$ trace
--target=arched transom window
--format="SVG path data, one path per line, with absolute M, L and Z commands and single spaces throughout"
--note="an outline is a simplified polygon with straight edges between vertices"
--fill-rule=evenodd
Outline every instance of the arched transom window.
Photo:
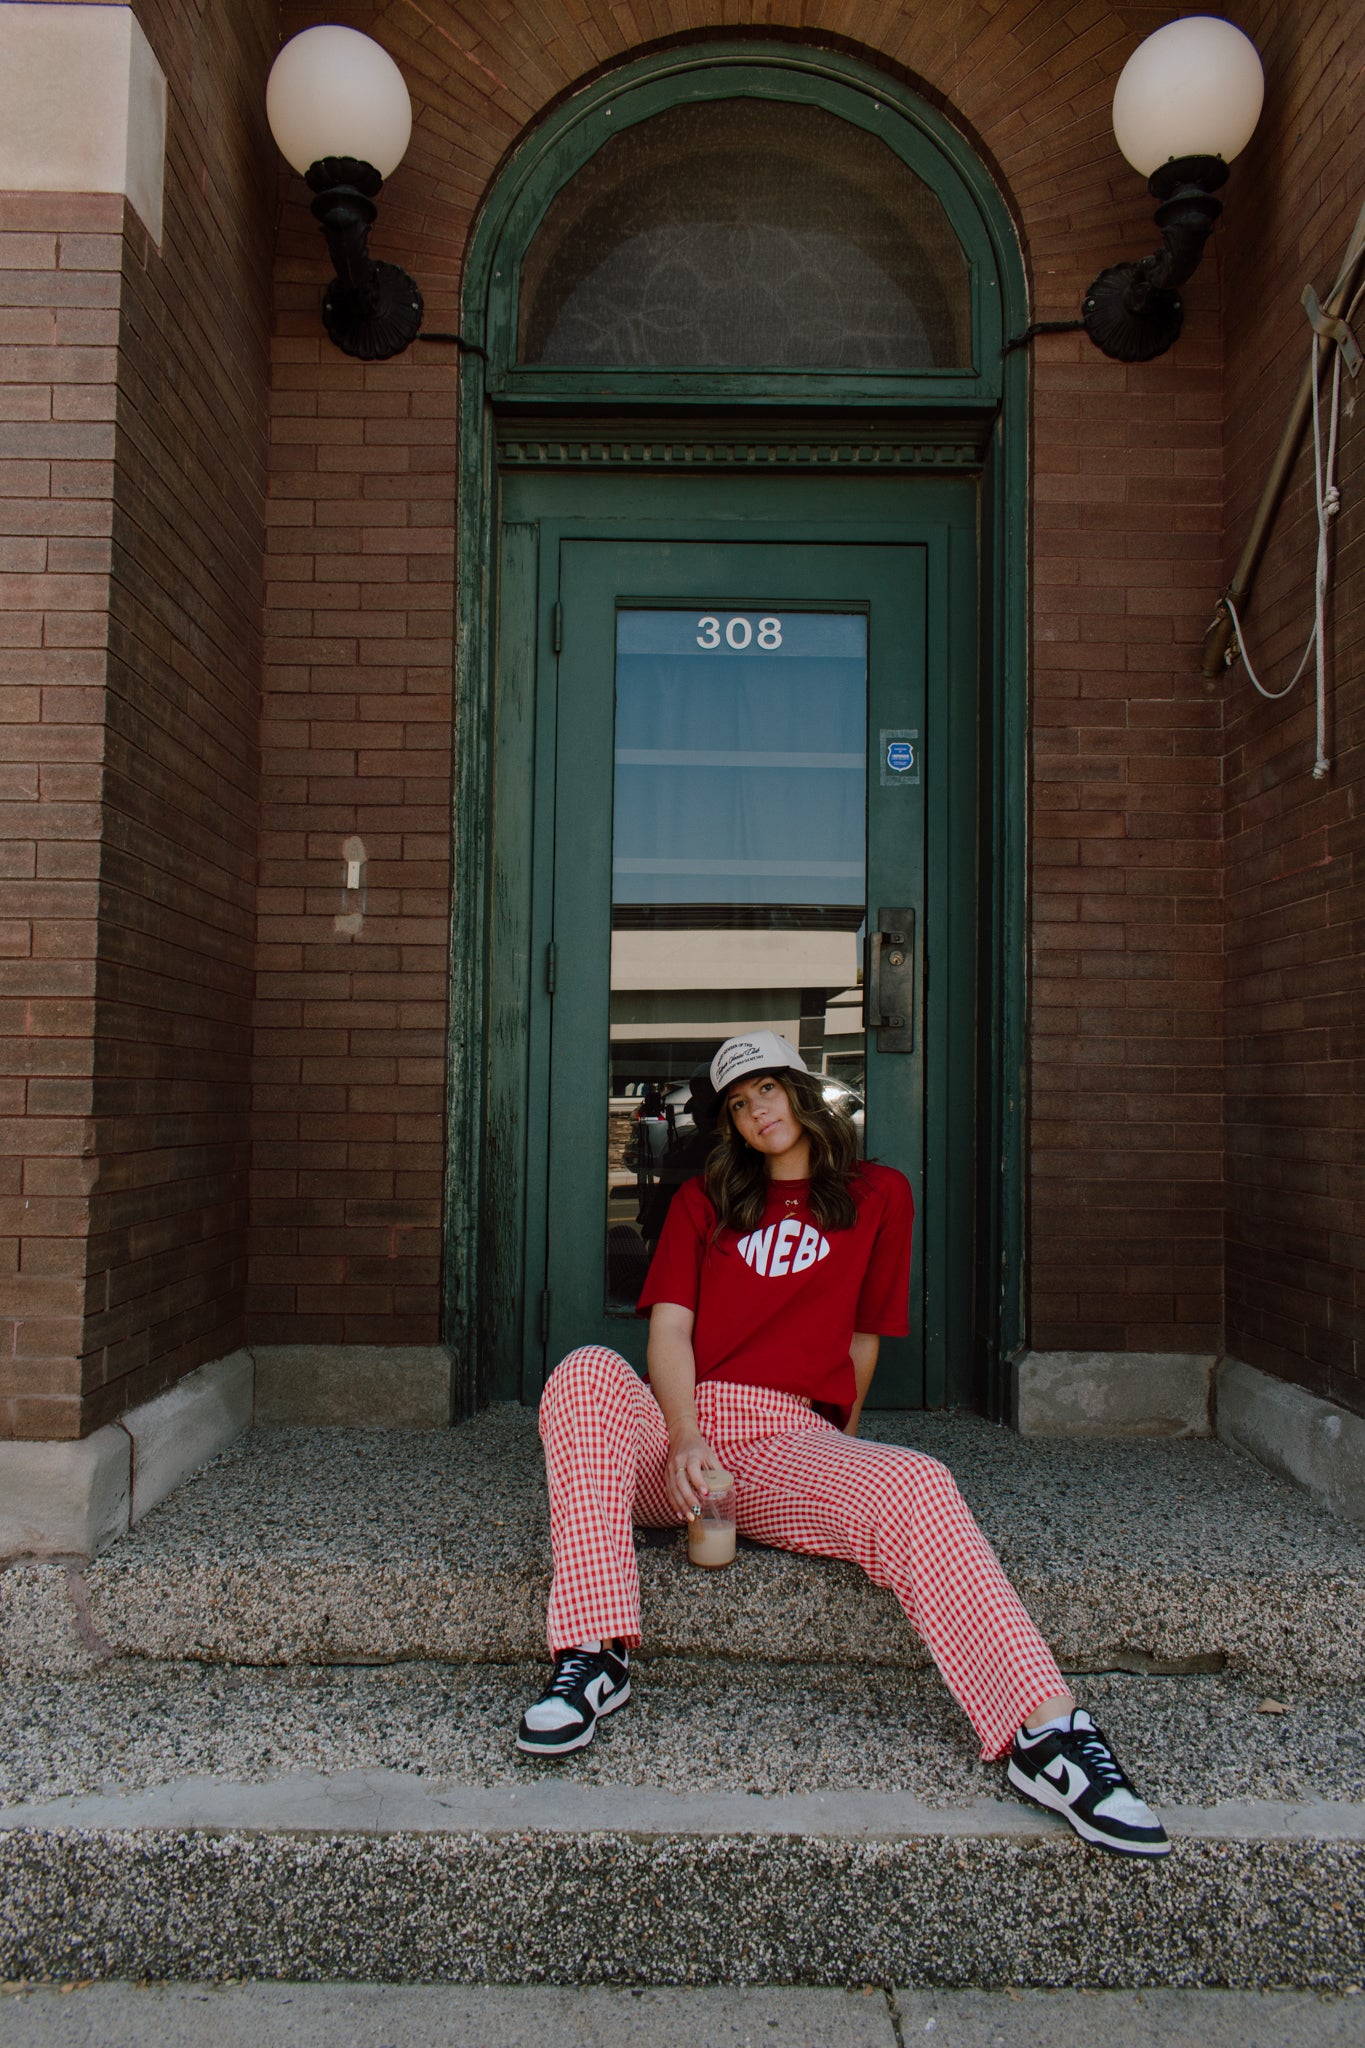
M 940 198 L 886 142 L 815 104 L 737 96 L 679 103 L 611 135 L 552 200 L 521 261 L 516 360 L 529 368 L 706 369 L 871 372 L 961 371 L 972 363 L 971 270 Z

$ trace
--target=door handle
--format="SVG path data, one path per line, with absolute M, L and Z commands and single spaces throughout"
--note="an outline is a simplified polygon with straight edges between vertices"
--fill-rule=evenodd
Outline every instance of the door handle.
M 909 907 L 880 907 L 876 926 L 867 933 L 865 1029 L 876 1034 L 876 1051 L 907 1054 L 913 1050 L 915 911 Z

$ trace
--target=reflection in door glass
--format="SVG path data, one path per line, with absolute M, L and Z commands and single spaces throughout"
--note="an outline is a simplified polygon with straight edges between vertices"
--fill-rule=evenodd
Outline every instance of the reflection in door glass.
M 631 1314 L 673 1193 L 703 1166 L 713 1122 L 692 1092 L 722 1039 L 762 1025 L 788 1036 L 862 1133 L 865 1072 L 861 970 L 865 894 L 867 622 L 862 614 L 716 609 L 620 611 L 617 617 L 606 1312 Z

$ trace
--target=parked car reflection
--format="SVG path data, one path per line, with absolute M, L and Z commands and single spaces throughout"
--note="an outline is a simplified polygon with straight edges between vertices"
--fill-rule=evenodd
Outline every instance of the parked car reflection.
M 636 1114 L 635 1128 L 626 1154 L 626 1164 L 638 1174 L 650 1172 L 662 1159 L 668 1147 L 680 1137 L 695 1130 L 695 1120 L 690 1106 L 693 1090 L 689 1082 L 663 1092 L 647 1091 Z M 849 1116 L 858 1134 L 859 1156 L 864 1153 L 865 1107 L 863 1098 L 852 1087 L 828 1076 L 823 1089 L 825 1101 Z

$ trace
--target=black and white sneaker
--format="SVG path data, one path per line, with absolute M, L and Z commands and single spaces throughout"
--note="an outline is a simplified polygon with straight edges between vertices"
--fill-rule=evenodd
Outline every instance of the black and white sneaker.
M 1118 1852 L 1153 1857 L 1166 1855 L 1172 1846 L 1159 1820 L 1137 1795 L 1102 1734 L 1084 1709 L 1074 1709 L 1065 1729 L 1049 1728 L 1032 1735 L 1022 1727 L 1016 1735 L 1007 1768 L 1008 1781 L 1026 1797 L 1062 1815 L 1087 1842 Z
M 546 1692 L 524 1713 L 516 1740 L 518 1749 L 533 1755 L 560 1756 L 581 1748 L 593 1741 L 597 1719 L 621 1706 L 630 1698 L 629 1651 L 615 1639 L 597 1646 L 562 1650 L 555 1655 L 553 1678 Z

